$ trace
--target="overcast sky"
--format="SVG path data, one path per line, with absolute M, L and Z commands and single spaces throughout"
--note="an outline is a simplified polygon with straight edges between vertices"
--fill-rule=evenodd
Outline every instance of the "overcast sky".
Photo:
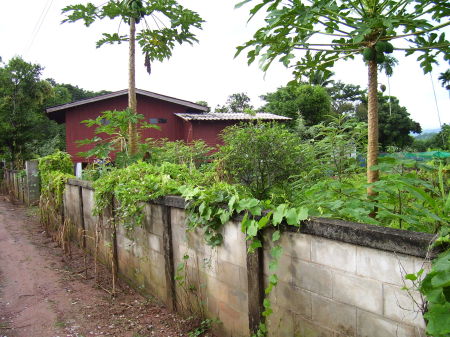
M 199 13 L 206 21 L 202 31 L 198 31 L 199 44 L 177 46 L 171 59 L 162 63 L 153 63 L 151 77 L 146 73 L 142 55 L 137 51 L 137 88 L 192 101 L 205 100 L 213 108 L 218 104 L 224 104 L 228 95 L 239 92 L 247 92 L 255 106 L 261 106 L 260 95 L 274 91 L 292 79 L 291 72 L 277 63 L 265 74 L 258 68 L 257 63 L 249 67 L 243 55 L 234 60 L 235 48 L 250 38 L 255 29 L 255 24 L 247 24 L 248 8 L 234 9 L 234 0 L 182 0 L 182 4 Z M 29 62 L 38 63 L 45 67 L 43 78 L 52 78 L 61 83 L 69 83 L 90 90 L 120 90 L 127 87 L 127 67 L 128 49 L 126 44 L 109 46 L 96 49 L 95 44 L 103 32 L 117 32 L 119 25 L 117 21 L 96 22 L 88 29 L 81 22 L 61 25 L 61 10 L 64 6 L 81 2 L 74 0 L 54 0 L 12 1 L 0 0 L 0 55 L 5 63 L 12 57 L 19 55 Z M 432 81 L 429 74 L 424 75 L 414 55 L 404 58 L 399 54 L 394 54 L 400 61 L 390 80 L 390 94 L 399 97 L 401 105 L 406 106 L 413 119 L 420 123 L 424 129 L 439 128 L 436 105 L 432 87 L 434 83 L 442 123 L 450 123 L 450 103 L 449 94 L 437 80 L 438 74 L 449 67 L 445 63 L 433 70 Z M 367 71 L 360 57 L 352 61 L 338 63 L 334 70 L 336 80 L 367 87 Z M 380 75 L 379 82 L 387 85 L 386 76 Z

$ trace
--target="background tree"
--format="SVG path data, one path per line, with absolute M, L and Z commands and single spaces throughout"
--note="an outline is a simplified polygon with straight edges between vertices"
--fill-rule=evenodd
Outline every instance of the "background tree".
M 443 124 L 441 129 L 438 133 L 430 134 L 430 136 L 424 139 L 416 139 L 414 143 L 414 147 L 418 149 L 418 151 L 441 150 L 450 151 L 450 124 Z
M 258 56 L 262 56 L 262 69 L 266 70 L 275 59 L 287 66 L 295 59 L 295 74 L 301 74 L 313 68 L 320 70 L 331 68 L 338 59 L 352 59 L 358 54 L 362 54 L 368 68 L 368 137 L 367 176 L 368 184 L 377 181 L 379 174 L 377 170 L 372 170 L 372 166 L 377 165 L 378 148 L 377 65 L 385 62 L 385 55 L 397 50 L 404 50 L 407 54 L 420 53 L 418 60 L 425 73 L 432 71 L 432 64 L 437 62 L 438 54 L 443 55 L 445 60 L 450 60 L 450 48 L 444 32 L 438 33 L 449 24 L 450 9 L 446 1 L 422 0 L 342 0 L 301 2 L 297 1 L 286 2 L 278 0 L 243 0 L 237 7 L 253 1 L 258 3 L 250 10 L 250 19 L 265 7 L 266 13 L 265 25 L 254 34 L 253 39 L 238 47 L 237 54 L 248 48 L 247 61 L 251 64 Z M 393 42 L 401 37 L 409 43 L 409 48 L 394 48 Z M 375 195 L 370 186 L 367 194 Z M 300 55 L 298 51 L 307 51 Z
M 338 81 L 339 82 L 334 82 L 332 86 L 326 88 L 328 93 L 331 97 L 332 111 L 337 115 L 354 115 L 358 106 L 362 103 L 366 95 L 366 91 L 361 89 L 359 85 L 348 84 Z
M 129 35 L 119 35 L 118 31 L 111 34 L 103 32 L 103 38 L 97 42 L 97 47 L 107 44 L 120 43 L 124 41 L 129 41 L 129 72 L 128 95 L 129 101 L 128 108 L 135 113 L 137 104 L 135 86 L 135 42 L 139 44 L 145 57 L 145 65 L 150 75 L 152 61 L 162 61 L 171 57 L 176 43 L 181 44 L 186 42 L 191 44 L 198 41 L 191 29 L 200 28 L 203 21 L 198 14 L 180 5 L 174 0 L 151 1 L 147 0 L 109 0 L 105 4 L 97 6 L 91 3 L 68 6 L 62 10 L 68 16 L 62 22 L 75 22 L 81 19 L 87 27 L 97 20 L 117 18 L 129 25 Z M 135 154 L 137 150 L 137 135 L 136 124 L 129 122 L 129 148 L 131 154 Z M 147 17 L 151 18 L 155 26 L 151 27 L 147 21 Z M 138 23 L 142 23 L 140 31 L 136 32 L 136 27 Z
M 379 142 L 381 150 L 386 151 L 389 146 L 394 146 L 400 149 L 404 149 L 413 144 L 414 140 L 410 133 L 421 133 L 422 130 L 420 124 L 411 119 L 409 114 L 406 108 L 400 105 L 398 98 L 391 96 L 385 96 L 380 93 L 378 95 L 379 134 Z M 362 104 L 357 108 L 356 116 L 359 121 L 367 122 L 367 97 L 364 97 Z
M 195 103 L 203 106 L 204 106 L 208 108 L 208 111 L 206 112 L 210 112 L 211 111 L 211 107 L 209 106 L 208 102 L 204 101 L 198 101 Z
M 260 97 L 267 102 L 261 109 L 266 112 L 277 114 L 292 118 L 292 122 L 288 123 L 292 126 L 296 124 L 297 118 L 301 115 L 306 126 L 317 124 L 323 121 L 329 120 L 330 115 L 332 114 L 331 107 L 331 101 L 326 89 L 320 86 L 314 86 L 303 84 L 290 83 L 289 85 L 276 89 L 278 90 Z
M 250 103 L 250 97 L 246 93 L 242 92 L 240 93 L 236 93 L 229 95 L 225 104 L 226 105 L 217 105 L 214 112 L 221 113 L 231 113 L 244 112 L 247 110 L 252 110 L 255 108 Z
M 47 141 L 56 137 L 54 146 L 58 149 L 62 145 L 58 136 L 61 136 L 62 128 L 52 121 L 47 118 L 43 111 L 45 101 L 51 97 L 52 93 L 52 88 L 49 82 L 40 79 L 42 69 L 41 65 L 28 63 L 18 56 L 10 60 L 7 64 L 0 68 L 0 150 L 2 157 L 14 163 L 17 168 L 22 161 L 33 157 L 38 151 L 39 147 L 44 145 Z
M 450 91 L 450 69 L 449 69 L 444 72 L 440 74 L 439 79 L 441 81 L 442 87 L 443 87 L 447 90 Z

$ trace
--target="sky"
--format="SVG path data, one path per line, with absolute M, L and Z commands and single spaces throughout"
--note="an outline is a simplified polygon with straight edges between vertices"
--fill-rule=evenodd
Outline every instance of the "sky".
M 225 0 L 180 0 L 181 4 L 199 13 L 205 21 L 203 29 L 197 31 L 198 44 L 176 46 L 172 58 L 161 63 L 154 61 L 150 77 L 146 72 L 142 55 L 137 51 L 136 70 L 136 84 L 138 88 L 190 101 L 207 101 L 212 108 L 224 104 L 228 96 L 234 93 L 246 92 L 255 108 L 263 104 L 259 96 L 275 90 L 293 79 L 291 71 L 276 63 L 265 73 L 260 70 L 257 62 L 248 67 L 244 54 L 234 59 L 236 47 L 249 40 L 261 21 L 247 23 L 249 6 L 234 10 L 235 1 Z M 65 6 L 81 2 L 76 0 L 44 0 L 12 1 L 0 0 L 0 55 L 5 63 L 14 56 L 21 56 L 28 62 L 37 63 L 44 67 L 43 78 L 53 78 L 59 83 L 68 83 L 93 91 L 105 90 L 114 91 L 127 88 L 128 79 L 128 44 L 106 46 L 96 49 L 95 44 L 103 32 L 113 33 L 121 29 L 125 33 L 126 25 L 110 20 L 98 22 L 87 28 L 80 22 L 60 24 L 63 18 L 60 10 Z M 389 81 L 389 88 L 391 95 L 398 97 L 401 105 L 406 107 L 412 118 L 421 124 L 423 129 L 439 129 L 438 109 L 440 113 L 441 123 L 450 123 L 450 96 L 436 78 L 449 67 L 444 62 L 433 70 L 432 74 L 424 75 L 414 55 L 405 58 L 397 52 L 399 63 Z M 337 63 L 333 69 L 335 73 L 334 80 L 367 88 L 367 71 L 362 59 L 356 56 L 355 60 Z M 379 82 L 388 85 L 387 77 L 380 73 Z

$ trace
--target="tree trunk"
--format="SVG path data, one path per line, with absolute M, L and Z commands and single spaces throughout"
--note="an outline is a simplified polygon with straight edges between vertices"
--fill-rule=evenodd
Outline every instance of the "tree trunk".
M 371 167 L 378 164 L 378 139 L 379 135 L 378 124 L 378 111 L 377 88 L 377 65 L 376 61 L 369 61 L 368 66 L 368 77 L 369 81 L 368 86 L 368 137 L 367 160 L 367 182 L 370 184 L 379 180 L 379 170 L 371 170 Z M 367 192 L 368 196 L 371 197 L 376 196 L 376 194 L 371 187 L 368 187 Z
M 137 100 L 136 96 L 135 73 L 135 35 L 136 31 L 135 24 L 135 19 L 132 17 L 130 17 L 130 25 L 129 48 L 129 72 L 128 95 L 128 107 L 133 113 L 137 113 Z M 129 152 L 132 156 L 137 153 L 137 135 L 136 124 L 129 121 Z

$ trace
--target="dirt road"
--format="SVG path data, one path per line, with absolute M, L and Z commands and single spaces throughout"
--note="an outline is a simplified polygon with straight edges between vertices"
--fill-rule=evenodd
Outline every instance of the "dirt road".
M 48 236 L 39 224 L 33 211 L 20 205 L 10 203 L 5 197 L 0 196 L 0 337 L 77 337 L 100 336 L 135 337 L 160 336 L 168 337 L 187 336 L 194 323 L 190 320 L 185 320 L 169 312 L 157 304 L 155 300 L 148 300 L 136 294 L 125 285 L 121 285 L 118 296 L 114 299 L 100 287 L 108 289 L 110 285 L 109 274 L 105 269 L 100 272 L 101 286 L 94 285 L 92 261 L 88 261 L 88 277 L 84 274 L 85 267 L 82 251 L 73 248 L 73 258 L 64 257 L 61 250 Z

